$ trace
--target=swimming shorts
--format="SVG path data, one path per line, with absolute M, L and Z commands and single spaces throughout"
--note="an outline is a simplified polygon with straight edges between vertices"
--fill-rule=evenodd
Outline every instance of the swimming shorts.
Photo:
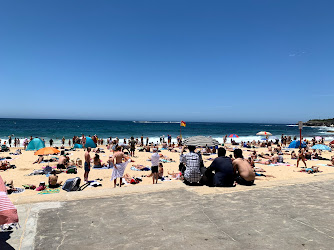
M 54 185 L 49 184 L 49 188 L 58 188 L 60 185 L 58 183 Z
M 84 168 L 85 172 L 89 172 L 90 171 L 90 167 L 86 161 L 84 164 Z
M 65 165 L 63 164 L 57 164 L 57 169 L 66 169 Z
M 243 185 L 250 186 L 254 184 L 254 180 L 252 181 L 247 181 L 243 178 L 240 176 L 238 176 L 238 178 L 237 176 L 235 180 L 238 184 Z
M 158 166 L 152 166 L 151 169 L 152 173 L 158 173 Z

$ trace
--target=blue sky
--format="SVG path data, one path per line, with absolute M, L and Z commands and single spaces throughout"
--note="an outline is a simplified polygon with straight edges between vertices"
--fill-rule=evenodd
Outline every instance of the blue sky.
M 2 93 L 2 104 L 0 108 L 0 117 L 90 119 L 133 120 L 169 120 L 239 122 L 295 122 L 308 119 L 333 117 L 334 99 L 334 32 L 334 1 L 282 0 L 245 0 L 215 1 L 149 0 L 49 1 L 0 1 L 0 81 Z

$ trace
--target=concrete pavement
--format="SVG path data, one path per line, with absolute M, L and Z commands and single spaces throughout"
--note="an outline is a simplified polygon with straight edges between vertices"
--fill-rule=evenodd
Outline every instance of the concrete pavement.
M 201 195 L 183 188 L 174 189 L 169 191 L 138 194 L 132 194 L 107 198 L 60 202 L 31 204 L 18 206 L 21 224 L 21 228 L 8 235 L 1 234 L 0 249 L 48 249 L 152 249 L 243 249 L 334 249 L 334 181 L 326 181 L 286 186 L 223 194 Z

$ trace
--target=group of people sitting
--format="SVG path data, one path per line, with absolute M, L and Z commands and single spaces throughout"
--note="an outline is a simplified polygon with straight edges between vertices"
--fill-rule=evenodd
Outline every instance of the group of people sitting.
M 200 153 L 195 153 L 196 146 L 188 145 L 189 152 L 188 154 L 184 154 L 185 147 L 182 148 L 180 158 L 180 170 L 183 175 L 185 184 L 192 185 L 205 185 L 217 187 L 232 187 L 237 183 L 241 185 L 245 185 L 250 186 L 254 184 L 255 176 L 254 170 L 248 161 L 243 156 L 242 149 L 235 149 L 233 162 L 230 157 L 226 157 L 226 150 L 222 147 L 218 149 L 218 156 L 211 164 L 208 168 L 204 167 L 203 161 Z

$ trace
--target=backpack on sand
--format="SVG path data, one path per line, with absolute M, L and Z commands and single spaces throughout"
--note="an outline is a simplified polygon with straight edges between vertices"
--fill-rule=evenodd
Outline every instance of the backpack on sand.
M 64 186 L 63 184 L 62 189 L 68 192 L 75 191 L 79 191 L 80 189 L 80 185 L 81 179 L 80 177 L 76 177 L 76 178 L 69 179 L 65 181 Z

